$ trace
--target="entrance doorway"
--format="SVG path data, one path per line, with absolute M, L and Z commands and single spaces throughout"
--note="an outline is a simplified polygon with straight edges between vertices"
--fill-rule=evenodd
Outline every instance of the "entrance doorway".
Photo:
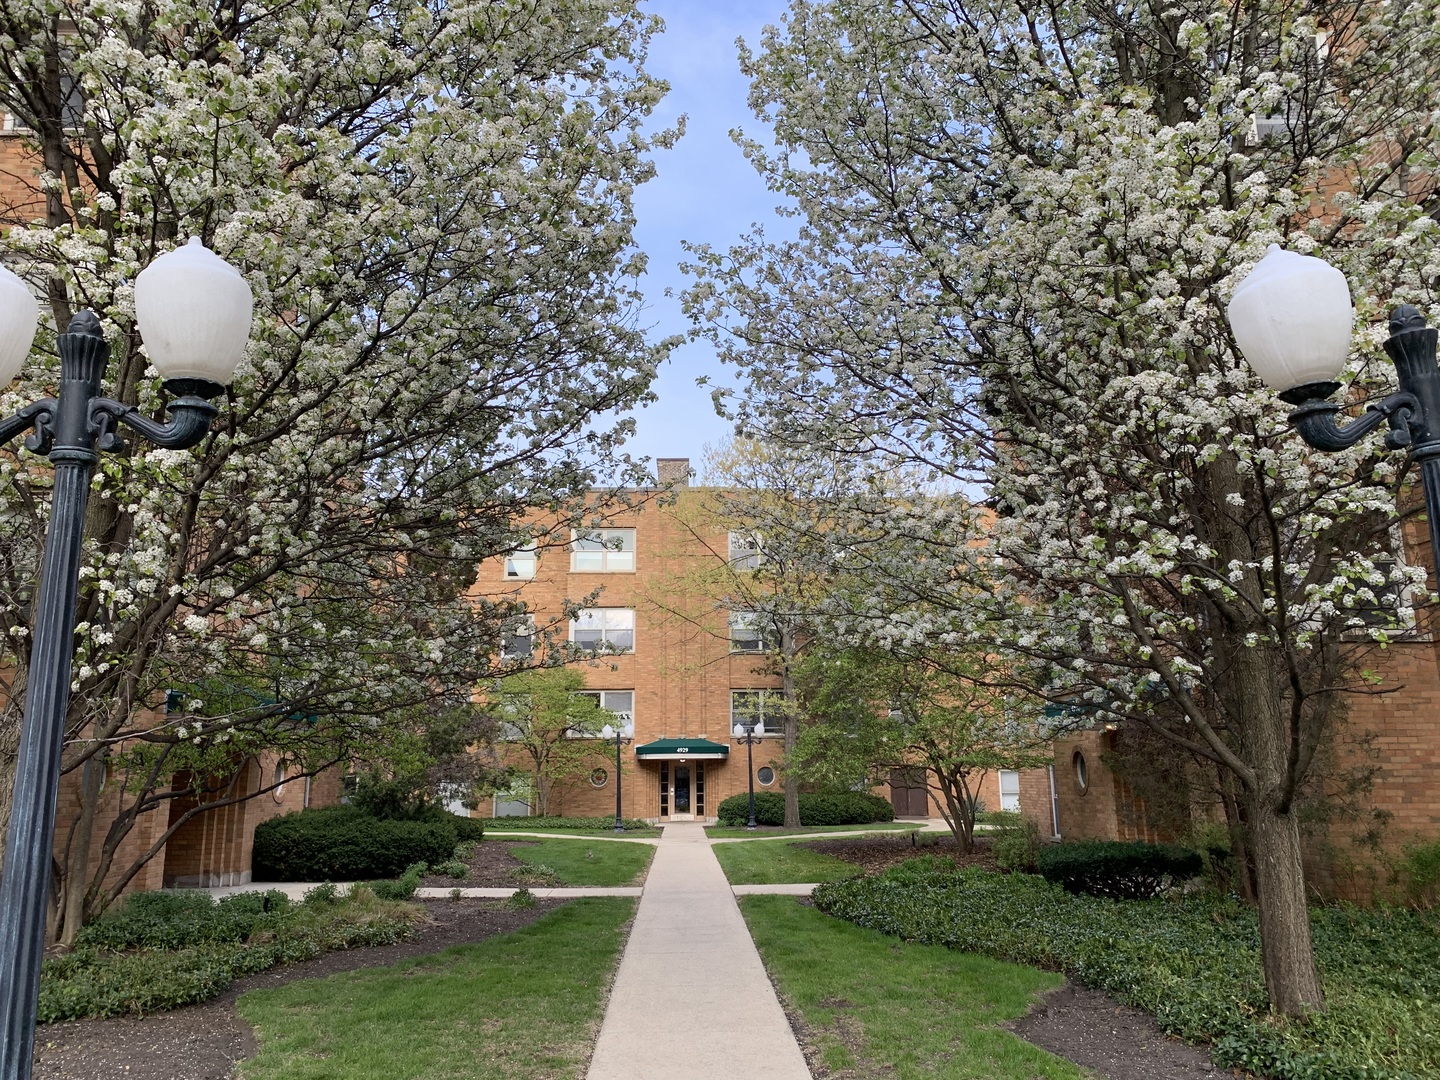
M 897 817 L 929 817 L 929 794 L 925 784 L 925 770 L 910 768 L 897 768 L 891 770 L 889 782 L 892 806 Z
M 689 764 L 676 763 L 673 770 L 672 799 L 673 804 L 671 816 L 671 820 L 687 820 L 693 818 L 691 768 Z

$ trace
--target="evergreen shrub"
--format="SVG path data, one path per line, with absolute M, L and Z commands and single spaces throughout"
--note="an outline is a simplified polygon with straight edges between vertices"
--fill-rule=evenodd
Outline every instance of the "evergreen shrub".
M 893 808 L 888 800 L 865 792 L 841 791 L 826 793 L 801 793 L 799 797 L 801 826 L 830 826 L 894 821 Z M 756 792 L 755 806 L 757 825 L 782 826 L 784 822 L 784 794 L 777 792 Z M 717 819 L 720 825 L 741 826 L 748 824 L 749 794 L 743 793 L 723 800 L 717 809 Z
M 516 816 L 484 819 L 472 819 L 493 831 L 528 830 L 553 830 L 560 829 L 577 832 L 600 832 L 613 831 L 615 820 L 613 816 L 591 817 L 563 817 L 551 815 L 547 816 L 521 817 Z M 650 830 L 655 827 L 643 819 L 621 819 L 625 830 Z
M 277 817 L 256 827 L 252 860 L 253 877 L 260 881 L 300 881 L 357 880 L 395 877 L 415 862 L 441 863 L 451 858 L 459 838 L 455 823 L 467 820 L 448 814 L 449 820 L 381 820 L 348 806 L 305 810 Z
M 1135 841 L 1081 841 L 1048 846 L 1039 851 L 1036 861 L 1039 873 L 1048 881 L 1062 886 L 1066 891 L 1118 899 L 1146 899 L 1200 875 L 1205 869 L 1204 858 L 1197 852 L 1183 848 Z

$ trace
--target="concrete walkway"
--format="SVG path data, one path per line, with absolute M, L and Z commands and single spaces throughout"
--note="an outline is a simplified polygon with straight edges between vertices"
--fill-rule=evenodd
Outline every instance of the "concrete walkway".
M 668 824 L 648 874 L 641 903 L 619 968 L 587 1080 L 811 1080 L 809 1071 L 701 824 Z

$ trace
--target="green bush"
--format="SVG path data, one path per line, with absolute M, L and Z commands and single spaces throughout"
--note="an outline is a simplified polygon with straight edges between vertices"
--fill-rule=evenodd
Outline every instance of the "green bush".
M 202 889 L 170 892 L 144 892 L 133 894 L 98 920 L 82 928 L 77 937 L 77 946 L 113 949 L 175 949 L 204 944 L 243 942 L 256 932 L 276 924 L 291 905 L 287 896 L 278 890 L 239 894 L 216 902 Z
M 563 829 L 576 832 L 600 832 L 613 831 L 615 820 L 613 816 L 603 817 L 561 817 L 560 816 L 508 817 L 482 819 L 471 819 L 493 831 Z M 650 823 L 640 819 L 621 819 L 626 830 L 647 830 L 655 827 Z
M 801 793 L 799 797 L 801 826 L 830 826 L 894 821 L 893 809 L 888 800 L 863 792 L 842 791 L 830 793 Z M 757 825 L 780 826 L 784 824 L 784 794 L 777 792 L 759 792 L 754 796 Z M 748 823 L 749 794 L 745 793 L 722 800 L 717 810 L 718 823 L 729 826 L 741 826 Z
M 460 837 L 454 823 L 466 821 L 452 814 L 437 820 L 380 820 L 349 806 L 298 811 L 263 823 L 256 828 L 252 861 L 253 875 L 258 881 L 303 881 L 352 880 L 395 877 L 415 862 L 441 862 L 450 859 Z
M 408 866 L 402 875 L 392 880 L 385 879 L 368 882 L 364 885 L 382 901 L 402 901 L 411 899 L 422 883 L 422 879 L 429 869 L 427 863 L 419 862 Z
M 1255 912 L 1233 899 L 1206 892 L 1124 902 L 1070 893 L 1033 875 L 999 875 L 975 869 L 957 871 L 943 859 L 916 859 L 876 876 L 820 885 L 814 893 L 815 906 L 829 914 L 898 937 L 1067 973 L 1076 980 L 1153 1014 L 1165 1032 L 1194 1041 L 1211 1041 L 1216 1064 L 1279 1080 L 1407 1080 L 1440 1075 L 1440 921 L 1434 914 L 1396 909 L 1316 908 L 1311 911 L 1312 936 L 1328 999 L 1328 1010 L 1300 1020 L 1283 1020 L 1268 1013 Z
M 1018 821 L 1006 824 L 991 834 L 990 849 L 997 866 L 1003 871 L 1015 873 L 1029 873 L 1035 871 L 1041 852 L 1041 845 L 1038 826 L 1032 821 L 1015 814 Z
M 466 862 L 456 859 L 451 860 L 434 866 L 431 871 L 434 875 L 448 877 L 455 880 L 462 880 L 469 876 L 469 867 Z
M 1415 908 L 1428 909 L 1440 901 L 1440 840 L 1424 843 L 1413 843 L 1406 846 L 1395 865 L 1393 874 L 1403 902 Z
M 1073 893 L 1083 893 L 1115 899 L 1143 899 L 1156 896 L 1170 887 L 1201 875 L 1205 862 L 1199 853 L 1178 847 L 1133 841 L 1083 841 L 1049 846 L 1039 852 L 1037 866 L 1041 876 Z
M 265 894 L 243 894 L 212 905 L 209 917 L 204 912 L 210 896 L 203 893 L 137 893 L 128 898 L 116 914 L 86 928 L 72 953 L 44 961 L 38 1008 L 39 1022 L 149 1013 L 207 1000 L 222 992 L 235 978 L 262 971 L 275 965 L 309 959 L 333 949 L 390 944 L 409 936 L 418 910 L 409 905 L 383 903 L 361 889 L 356 896 L 313 903 L 264 906 Z M 243 912 L 256 919 L 247 938 L 234 939 Z M 169 912 L 184 929 L 171 933 L 158 929 Z M 146 943 L 168 938 L 179 946 L 156 947 Z

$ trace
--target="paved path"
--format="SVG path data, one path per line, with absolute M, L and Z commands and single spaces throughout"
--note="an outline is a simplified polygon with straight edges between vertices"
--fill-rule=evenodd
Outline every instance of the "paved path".
M 699 824 L 667 825 L 650 870 L 633 927 L 622 960 L 588 1074 L 588 1080 L 810 1080 L 810 1073 L 735 902 L 734 895 Z

